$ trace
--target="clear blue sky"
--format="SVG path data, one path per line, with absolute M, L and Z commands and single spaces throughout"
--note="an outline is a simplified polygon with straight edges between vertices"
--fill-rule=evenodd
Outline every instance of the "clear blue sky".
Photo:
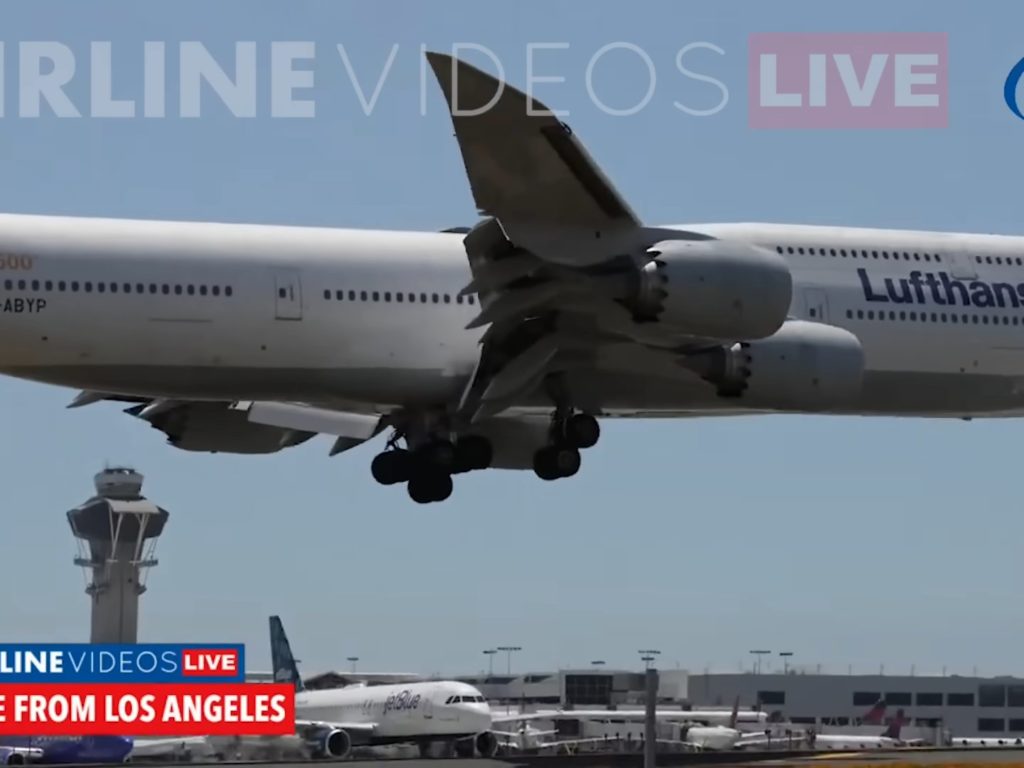
M 459 478 L 451 502 L 422 508 L 409 502 L 402 487 L 379 488 L 368 475 L 376 444 L 330 459 L 326 437 L 269 457 L 192 456 L 165 445 L 162 434 L 105 404 L 67 412 L 72 391 L 4 379 L 0 384 L 4 535 L 0 537 L 0 641 L 86 638 L 89 609 L 64 512 L 90 495 L 92 474 L 107 462 L 131 463 L 147 474 L 145 493 L 173 512 L 142 609 L 142 639 L 245 641 L 253 668 L 269 667 L 265 617 L 280 612 L 308 673 L 361 656 L 360 668 L 452 673 L 481 669 L 485 646 L 521 644 L 516 667 L 547 668 L 598 659 L 635 666 L 638 648 L 660 647 L 666 665 L 735 668 L 753 647 L 795 651 L 797 662 L 868 671 L 940 670 L 1020 673 L 1022 558 L 1020 423 L 775 417 L 610 424 L 574 480 L 545 485 L 528 473 L 483 473 Z M 541 60 L 567 82 L 538 86 L 537 96 L 570 112 L 569 122 L 643 218 L 651 222 L 758 220 L 1021 233 L 1020 172 L 1024 126 L 1001 101 L 1004 76 L 1023 53 L 1024 8 L 1009 3 L 777 2 L 441 1 L 67 3 L 26 0 L 1 6 L 7 116 L 0 121 L 0 211 L 422 229 L 474 223 L 475 214 L 449 121 L 433 79 L 426 80 L 426 115 L 420 116 L 420 43 L 439 49 L 470 40 L 495 50 L 513 83 L 524 83 L 527 42 L 570 42 Z M 952 96 L 948 130 L 756 132 L 746 128 L 746 39 L 754 31 L 948 31 Z M 16 119 L 17 42 L 64 41 L 80 63 L 69 95 L 87 112 L 89 40 L 113 41 L 115 96 L 140 98 L 142 42 L 199 40 L 226 63 L 236 41 L 256 40 L 261 55 L 259 118 L 238 120 L 207 92 L 199 120 Z M 650 53 L 659 78 L 651 104 L 632 118 L 612 118 L 592 106 L 583 81 L 587 62 L 603 45 L 627 40 Z M 269 120 L 267 52 L 271 41 L 316 41 L 316 119 Z M 594 74 L 601 97 L 618 106 L 637 102 L 647 88 L 646 71 L 636 58 L 609 54 Z M 671 105 L 714 106 L 721 94 L 676 72 L 675 52 L 696 41 L 712 42 L 726 52 L 694 54 L 688 65 L 728 84 L 731 101 L 713 117 L 689 117 Z M 374 112 L 366 117 L 335 47 L 342 43 L 368 95 L 396 43 L 400 46 Z

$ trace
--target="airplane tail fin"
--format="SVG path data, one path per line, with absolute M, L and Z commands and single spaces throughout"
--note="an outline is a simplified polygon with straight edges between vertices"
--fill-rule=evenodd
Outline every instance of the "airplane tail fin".
M 737 724 L 740 698 L 738 695 L 735 699 L 731 714 L 729 721 L 729 728 L 735 730 Z
M 862 724 L 881 725 L 886 711 L 886 705 L 884 701 L 880 699 L 873 706 L 861 719 Z
M 304 687 L 298 670 L 297 663 L 292 653 L 289 642 L 282 623 L 280 617 L 275 615 L 269 618 L 270 638 L 274 682 L 286 682 L 294 684 L 296 691 L 301 691 Z
M 899 709 L 887 728 L 882 734 L 883 737 L 890 738 L 895 740 L 899 740 L 902 727 L 906 722 L 904 710 L 903 709 Z

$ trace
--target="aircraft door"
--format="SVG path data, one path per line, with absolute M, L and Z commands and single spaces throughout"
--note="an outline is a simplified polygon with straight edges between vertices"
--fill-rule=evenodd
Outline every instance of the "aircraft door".
M 275 317 L 279 320 L 302 320 L 302 302 L 301 283 L 299 273 L 293 270 L 282 270 L 275 273 Z
M 805 319 L 815 322 L 828 323 L 828 317 L 827 295 L 824 290 L 817 288 L 805 289 L 803 293 L 804 303 L 804 315 Z
M 429 694 L 424 696 L 423 701 L 423 716 L 425 720 L 429 720 L 433 719 L 433 702 L 431 697 Z

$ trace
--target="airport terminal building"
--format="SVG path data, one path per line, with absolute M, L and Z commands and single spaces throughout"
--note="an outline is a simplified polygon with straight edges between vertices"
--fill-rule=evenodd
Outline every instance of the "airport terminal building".
M 722 673 L 691 674 L 683 670 L 660 670 L 659 707 L 730 709 L 737 696 L 743 709 L 755 708 L 768 712 L 772 719 L 787 720 L 803 728 L 814 727 L 818 733 L 880 730 L 876 727 L 860 725 L 860 718 L 880 699 L 888 704 L 887 721 L 902 708 L 911 733 L 934 732 L 937 728 L 959 737 L 1024 737 L 1024 678 L 996 677 L 867 675 L 816 674 L 795 670 L 786 674 Z M 478 687 L 487 698 L 498 705 L 535 709 L 541 707 L 641 707 L 644 695 L 644 675 L 635 671 L 588 669 L 514 675 L 471 675 L 458 678 Z

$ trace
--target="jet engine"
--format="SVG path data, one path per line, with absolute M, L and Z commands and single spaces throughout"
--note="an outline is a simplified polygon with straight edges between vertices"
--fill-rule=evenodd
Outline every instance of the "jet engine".
M 227 403 L 197 402 L 164 406 L 149 404 L 130 408 L 127 412 L 144 420 L 167 435 L 170 444 L 182 450 L 247 454 L 271 453 L 304 442 L 315 434 L 249 422 L 245 411 L 230 409 Z
M 475 740 L 475 746 L 476 750 L 481 757 L 491 758 L 495 755 L 499 746 L 497 738 L 493 733 L 488 731 L 478 734 Z
M 792 320 L 785 322 L 779 331 L 766 339 L 747 341 L 713 350 L 690 357 L 683 363 L 717 386 L 719 396 L 740 399 L 749 407 L 814 412 L 840 410 L 855 403 L 861 392 L 864 369 L 864 353 L 858 337 L 844 329 L 819 323 Z
M 629 302 L 638 321 L 663 323 L 687 335 L 728 340 L 765 338 L 775 333 L 785 320 L 791 303 L 792 279 L 787 263 L 781 256 L 772 251 L 743 243 L 717 240 L 671 240 L 656 244 L 647 252 L 653 259 L 642 268 L 635 298 Z
M 342 759 L 348 756 L 352 747 L 352 741 L 348 732 L 341 729 L 323 730 L 308 742 L 314 756 L 338 759 Z

